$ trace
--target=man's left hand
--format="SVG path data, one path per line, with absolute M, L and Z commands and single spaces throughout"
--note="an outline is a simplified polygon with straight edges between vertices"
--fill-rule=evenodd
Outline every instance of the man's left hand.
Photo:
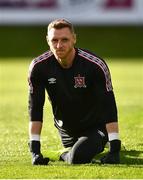
M 120 156 L 119 152 L 115 153 L 109 153 L 111 152 L 108 153 L 103 157 L 100 159 L 101 163 L 104 164 L 116 164 L 120 163 Z
M 108 153 L 103 157 L 100 159 L 102 164 L 107 164 L 105 163 L 110 164 L 116 164 L 120 163 L 120 156 L 121 142 L 120 140 L 113 140 L 109 142 L 110 144 L 110 149 Z

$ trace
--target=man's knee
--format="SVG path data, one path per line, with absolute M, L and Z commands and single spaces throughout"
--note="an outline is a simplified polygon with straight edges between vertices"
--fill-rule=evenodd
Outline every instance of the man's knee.
M 70 152 L 66 152 L 62 154 L 61 153 L 60 160 L 61 160 L 66 162 L 70 164 L 80 164 L 89 163 L 90 162 L 90 158 L 88 161 L 86 155 L 81 154 L 83 153 L 76 152 L 72 150 L 68 151 Z
M 71 164 L 81 164 L 90 163 L 93 157 L 93 154 L 89 153 L 83 149 L 72 149 L 70 153 L 69 162 Z
M 70 160 L 69 163 L 72 164 L 81 164 L 90 163 L 92 159 L 88 159 L 84 157 L 80 156 L 80 157 L 73 156 Z
M 95 156 L 96 155 L 100 153 L 104 150 L 104 148 L 100 143 L 98 144 L 98 143 L 91 146 L 93 147 L 84 146 L 80 146 L 76 147 L 76 146 L 73 148 L 72 149 L 70 152 L 69 161 L 70 164 L 81 164 L 90 163 Z

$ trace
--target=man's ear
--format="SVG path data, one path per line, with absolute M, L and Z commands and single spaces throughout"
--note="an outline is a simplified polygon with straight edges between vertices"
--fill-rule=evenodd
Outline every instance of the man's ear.
M 74 44 L 76 44 L 77 38 L 76 39 L 76 34 L 73 34 L 74 38 Z
M 49 46 L 49 39 L 47 34 L 46 36 L 46 40 Z

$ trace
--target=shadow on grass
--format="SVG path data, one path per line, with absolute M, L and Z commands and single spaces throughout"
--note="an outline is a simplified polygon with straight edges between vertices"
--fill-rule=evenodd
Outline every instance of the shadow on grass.
M 120 164 L 129 165 L 143 165 L 143 151 L 131 150 L 127 151 L 129 150 L 122 150 L 120 153 Z M 104 156 L 104 154 L 105 156 L 107 152 L 103 152 L 103 153 L 97 156 L 96 158 L 97 158 L 95 162 L 98 162 L 100 165 L 100 158 Z
M 129 150 L 131 151 L 121 151 L 121 164 L 137 165 L 143 165 L 143 151 Z M 142 154 L 142 158 L 141 156 Z

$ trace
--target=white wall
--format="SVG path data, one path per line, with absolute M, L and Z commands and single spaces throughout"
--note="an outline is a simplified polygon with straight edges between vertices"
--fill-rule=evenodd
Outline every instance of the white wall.
M 131 7 L 120 6 L 116 6 L 109 8 L 106 7 L 107 2 L 111 1 L 109 0 L 54 0 L 55 4 L 55 5 L 48 7 L 48 6 L 44 8 L 43 7 L 39 7 L 36 3 L 43 2 L 47 0 L 25 0 L 26 3 L 27 1 L 27 6 L 21 7 L 16 7 L 16 3 L 15 3 L 15 7 L 0 7 L 0 24 L 31 24 L 29 25 L 36 24 L 43 25 L 47 24 L 52 20 L 58 18 L 65 18 L 71 21 L 72 23 L 77 24 L 86 24 L 91 25 L 89 24 L 102 25 L 114 25 L 118 24 L 125 25 L 143 25 L 143 0 L 130 0 L 133 2 Z M 127 0 L 113 0 L 120 3 L 122 2 L 120 1 L 124 2 Z M 9 0 L 10 1 L 14 2 L 18 1 L 18 0 Z M 49 2 L 51 1 L 53 0 L 49 0 Z

